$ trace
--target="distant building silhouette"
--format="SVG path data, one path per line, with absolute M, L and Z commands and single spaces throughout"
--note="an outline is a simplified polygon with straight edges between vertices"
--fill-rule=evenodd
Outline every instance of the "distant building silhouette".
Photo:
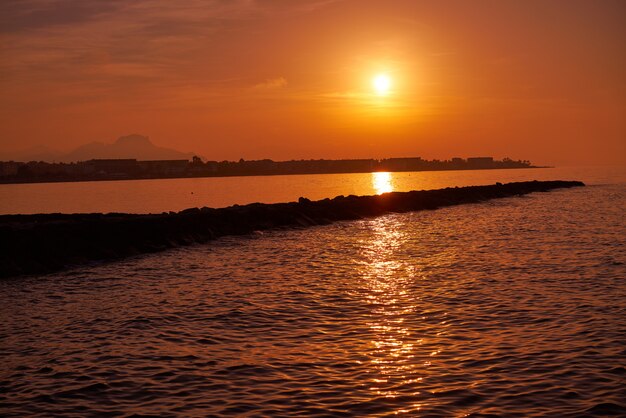
M 419 157 L 406 158 L 372 159 L 318 160 L 295 160 L 278 162 L 268 159 L 258 160 L 220 161 L 210 161 L 204 162 L 195 155 L 191 161 L 184 159 L 139 161 L 135 159 L 93 159 L 79 163 L 13 162 L 0 162 L 0 182 L 8 183 L 31 182 L 104 180 L 191 177 L 240 176 L 261 175 L 348 173 L 387 171 L 393 172 L 509 168 L 532 168 L 530 161 L 514 161 L 508 158 L 498 162 L 491 157 L 472 157 L 465 160 L 458 157 L 443 161 L 437 160 L 425 160 Z

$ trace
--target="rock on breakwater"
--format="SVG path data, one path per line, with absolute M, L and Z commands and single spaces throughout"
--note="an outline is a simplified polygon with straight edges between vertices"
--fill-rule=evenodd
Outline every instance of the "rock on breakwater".
M 551 189 L 584 186 L 580 181 L 533 181 L 483 186 L 458 187 L 424 191 L 394 192 L 371 196 L 343 196 L 316 201 L 300 198 L 298 202 L 271 204 L 256 203 L 243 206 L 236 205 L 224 208 L 193 208 L 174 213 L 140 215 L 134 214 L 65 214 L 5 215 L 0 217 L 0 279 L 27 274 L 43 274 L 90 262 L 113 260 L 140 254 L 159 251 L 178 246 L 205 242 L 222 236 L 247 234 L 253 231 L 284 227 L 303 227 L 326 224 L 342 220 L 353 220 L 395 212 L 416 211 L 519 195 Z

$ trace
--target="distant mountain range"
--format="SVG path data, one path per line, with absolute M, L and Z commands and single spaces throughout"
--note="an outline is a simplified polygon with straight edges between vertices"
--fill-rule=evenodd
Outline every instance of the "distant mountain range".
M 147 136 L 136 134 L 131 134 L 117 139 L 114 143 L 110 144 L 99 142 L 92 142 L 81 146 L 68 153 L 63 153 L 55 151 L 43 146 L 38 146 L 25 151 L 0 155 L 0 160 L 6 161 L 10 160 L 26 162 L 31 161 L 62 162 L 69 162 L 84 161 L 94 159 L 120 159 L 131 158 L 139 160 L 159 160 L 190 159 L 197 154 L 181 152 L 173 149 L 161 147 L 154 145 Z

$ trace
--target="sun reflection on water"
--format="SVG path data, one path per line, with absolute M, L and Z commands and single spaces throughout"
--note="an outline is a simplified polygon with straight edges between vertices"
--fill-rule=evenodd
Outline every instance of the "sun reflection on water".
M 372 368 L 372 376 L 370 380 L 370 389 L 378 396 L 389 398 L 408 395 L 404 389 L 422 381 L 423 364 L 417 361 L 416 357 L 421 341 L 405 323 L 406 318 L 412 317 L 416 311 L 418 301 L 409 289 L 416 275 L 413 266 L 409 263 L 398 261 L 404 259 L 396 255 L 406 244 L 406 234 L 393 218 L 385 217 L 367 222 L 371 229 L 371 238 L 363 241 L 360 275 L 363 279 L 363 296 L 372 308 L 368 325 L 371 331 L 370 353 Z M 373 184 L 391 189 L 389 173 L 374 173 Z M 408 396 L 419 396 L 419 391 L 412 391 Z M 419 410 L 418 406 L 413 412 Z
M 381 194 L 391 192 L 393 191 L 393 186 L 391 181 L 392 177 L 391 173 L 387 172 L 372 172 L 372 185 L 376 193 L 377 194 Z

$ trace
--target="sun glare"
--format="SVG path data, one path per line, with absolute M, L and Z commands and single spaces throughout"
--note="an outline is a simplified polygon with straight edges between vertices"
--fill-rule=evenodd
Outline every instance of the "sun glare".
M 379 74 L 374 77 L 372 81 L 373 88 L 377 94 L 383 96 L 389 94 L 391 86 L 391 79 L 385 74 Z
M 372 185 L 374 190 L 376 194 L 381 194 L 391 192 L 393 191 L 392 178 L 390 172 L 372 172 Z

